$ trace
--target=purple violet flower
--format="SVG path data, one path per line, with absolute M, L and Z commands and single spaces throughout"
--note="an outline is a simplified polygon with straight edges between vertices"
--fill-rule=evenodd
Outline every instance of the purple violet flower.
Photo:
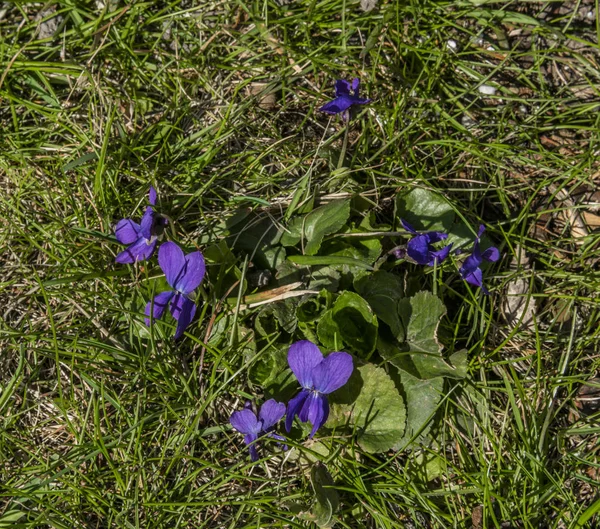
M 370 103 L 372 99 L 363 98 L 359 97 L 359 86 L 360 82 L 358 78 L 354 78 L 351 83 L 345 80 L 337 80 L 335 84 L 335 99 L 322 106 L 319 110 L 333 115 L 341 113 L 346 122 L 349 118 L 349 110 L 352 105 Z M 351 88 L 354 93 L 350 93 Z
M 166 277 L 167 282 L 174 289 L 159 293 L 146 305 L 145 312 L 147 318 L 145 319 L 146 325 L 150 325 L 150 311 L 154 319 L 160 319 L 169 304 L 171 313 L 178 323 L 174 337 L 176 339 L 180 337 L 191 322 L 196 312 L 196 303 L 188 297 L 201 283 L 205 274 L 205 263 L 202 253 L 198 251 L 185 255 L 179 246 L 172 242 L 166 242 L 160 246 L 158 253 L 158 262 Z
M 437 260 L 438 264 L 448 257 L 452 244 L 446 246 L 439 250 L 434 250 L 431 245 L 448 238 L 446 233 L 434 231 L 423 233 L 419 233 L 405 220 L 401 219 L 401 223 L 408 232 L 414 235 L 407 245 L 407 255 L 418 264 L 423 265 L 434 266 Z
M 287 431 L 291 430 L 294 417 L 298 415 L 300 422 L 310 421 L 313 426 L 310 435 L 311 439 L 316 432 L 327 420 L 329 413 L 329 407 L 327 395 L 343 386 L 351 376 L 353 369 L 353 359 L 347 352 L 333 352 L 324 358 L 318 347 L 313 343 L 307 340 L 301 340 L 291 345 L 288 354 L 288 364 L 303 388 L 297 396 L 290 400 L 288 404 L 285 426 Z
M 128 245 L 126 249 L 118 254 L 116 258 L 116 263 L 127 264 L 148 259 L 153 253 L 158 242 L 158 237 L 166 223 L 166 219 L 154 211 L 153 207 L 156 203 L 157 196 L 155 188 L 151 185 L 149 193 L 149 201 L 151 205 L 147 207 L 139 224 L 130 219 L 123 219 L 116 224 L 115 231 L 115 236 L 120 243 Z
M 273 427 L 283 418 L 286 408 L 284 404 L 271 399 L 263 404 L 259 412 L 258 419 L 248 402 L 243 410 L 234 412 L 230 418 L 230 423 L 236 430 L 244 435 L 244 443 L 249 446 L 250 455 L 253 462 L 258 461 L 258 455 L 256 445 L 256 441 L 262 433 L 282 441 L 282 437 L 272 432 Z
M 483 286 L 483 278 L 480 266 L 484 260 L 490 262 L 496 262 L 500 257 L 500 253 L 498 249 L 492 246 L 482 253 L 480 250 L 480 239 L 485 229 L 484 225 L 480 225 L 476 239 L 473 248 L 472 254 L 466 258 L 463 264 L 459 270 L 459 272 L 463 279 L 470 284 L 481 288 L 485 295 L 489 295 L 489 291 Z

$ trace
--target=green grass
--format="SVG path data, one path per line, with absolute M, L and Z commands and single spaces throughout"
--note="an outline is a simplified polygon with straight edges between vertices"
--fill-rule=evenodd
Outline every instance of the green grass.
M 291 454 L 275 455 L 252 467 L 240 437 L 228 427 L 229 414 L 260 389 L 249 387 L 247 350 L 234 339 L 219 347 L 204 342 L 211 317 L 225 314 L 216 284 L 204 284 L 204 303 L 186 339 L 177 344 L 162 337 L 173 332 L 166 324 L 142 336 L 147 279 L 159 275 L 152 267 L 114 265 L 113 222 L 125 216 L 140 216 L 149 184 L 157 185 L 174 234 L 186 247 L 202 249 L 229 236 L 224 220 L 245 207 L 278 223 L 294 211 L 293 195 L 300 184 L 316 196 L 362 193 L 385 219 L 392 215 L 390 197 L 412 185 L 442 190 L 469 224 L 484 222 L 504 258 L 488 272 L 489 299 L 465 290 L 442 323 L 445 344 L 469 349 L 469 378 L 443 396 L 436 444 L 418 451 L 369 455 L 343 437 L 324 438 L 330 455 L 312 452 L 310 442 L 293 452 L 325 462 L 339 493 L 338 527 L 533 527 L 563 528 L 596 527 L 599 523 L 600 447 L 597 411 L 577 408 L 579 390 L 600 369 L 599 232 L 577 232 L 572 214 L 598 213 L 598 199 L 585 197 L 599 185 L 599 5 L 573 1 L 564 13 L 561 2 L 380 1 L 378 9 L 364 13 L 356 0 L 320 0 L 291 2 L 230 0 L 225 2 L 115 3 L 103 10 L 94 3 L 58 2 L 42 18 L 58 21 L 55 33 L 42 39 L 37 18 L 43 4 L 4 3 L 0 34 L 0 527 L 247 528 L 311 526 L 296 513 L 314 498 L 307 462 Z M 345 129 L 316 109 L 332 95 L 334 79 L 360 76 L 364 93 L 375 100 L 350 125 L 345 158 L 339 159 Z M 535 327 L 516 329 L 506 323 L 501 309 L 507 285 L 517 277 L 529 280 L 537 307 Z M 248 91 L 259 81 L 277 98 L 274 109 Z M 530 267 L 509 265 L 519 247 L 529 255 Z M 227 333 L 253 318 L 256 310 L 241 311 Z M 483 83 L 498 89 L 492 97 L 477 91 Z

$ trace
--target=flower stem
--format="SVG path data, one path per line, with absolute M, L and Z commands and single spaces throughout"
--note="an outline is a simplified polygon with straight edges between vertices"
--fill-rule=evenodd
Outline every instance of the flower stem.
M 340 153 L 339 160 L 338 158 L 337 170 L 341 169 L 344 163 L 347 146 L 348 140 L 349 126 L 349 122 L 350 121 L 346 122 L 346 126 L 344 134 L 343 144 Z

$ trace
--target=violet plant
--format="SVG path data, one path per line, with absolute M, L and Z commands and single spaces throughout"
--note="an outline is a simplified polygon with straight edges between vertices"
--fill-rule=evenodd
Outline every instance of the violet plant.
M 301 422 L 309 422 L 313 425 L 309 438 L 312 438 L 320 427 L 326 422 L 329 414 L 329 406 L 327 395 L 345 385 L 353 372 L 353 359 L 347 352 L 334 352 L 325 357 L 314 343 L 307 340 L 301 340 L 291 345 L 288 352 L 288 364 L 302 387 L 301 392 L 288 403 L 287 415 L 285 425 L 289 433 L 296 414 Z
M 126 264 L 130 264 L 150 258 L 154 252 L 163 229 L 167 222 L 165 218 L 156 212 L 153 207 L 156 203 L 157 195 L 155 188 L 151 185 L 149 193 L 149 203 L 139 224 L 129 218 L 123 219 L 116 224 L 115 231 L 115 235 L 118 241 L 122 244 L 128 245 L 128 247 L 117 255 L 115 259 L 117 263 Z
M 198 251 L 185 255 L 179 246 L 172 242 L 166 242 L 160 246 L 158 254 L 158 262 L 166 277 L 168 283 L 173 289 L 158 294 L 146 306 L 145 312 L 146 316 L 146 325 L 150 325 L 150 313 L 154 319 L 160 319 L 169 305 L 171 313 L 177 322 L 177 326 L 174 338 L 179 338 L 193 319 L 196 311 L 196 303 L 190 297 L 194 290 L 200 286 L 205 274 L 205 262 L 202 253 Z
M 417 232 L 407 221 L 401 219 L 402 226 L 413 236 L 409 241 L 407 245 L 407 255 L 418 264 L 422 265 L 433 266 L 437 263 L 439 264 L 447 258 L 451 250 L 452 244 L 447 245 L 437 251 L 432 245 L 448 238 L 448 234 L 438 231 L 433 231 L 422 233 Z
M 239 432 L 244 434 L 244 443 L 248 445 L 252 462 L 258 461 L 257 443 L 256 442 L 260 436 L 265 435 L 272 437 L 278 440 L 284 440 L 282 437 L 273 432 L 274 427 L 284 416 L 286 409 L 286 405 L 273 399 L 269 399 L 261 407 L 258 416 L 252 411 L 250 403 L 247 403 L 244 409 L 235 412 L 231 415 L 230 420 L 231 425 Z
M 358 78 L 354 78 L 351 83 L 345 80 L 337 80 L 335 83 L 335 98 L 322 106 L 319 110 L 326 113 L 334 115 L 341 113 L 344 121 L 348 121 L 350 108 L 354 105 L 370 104 L 371 99 L 360 97 L 359 88 L 360 82 Z
M 495 262 L 500 258 L 500 253 L 498 249 L 493 246 L 481 253 L 480 246 L 480 239 L 485 230 L 484 226 L 480 225 L 471 255 L 467 257 L 459 270 L 460 275 L 465 281 L 474 286 L 481 288 L 485 295 L 489 295 L 489 292 L 483 284 L 483 273 L 480 267 L 484 261 Z
M 406 416 L 432 416 L 442 391 L 436 386 L 419 389 L 421 401 L 411 400 L 410 389 L 416 375 L 427 380 L 446 376 L 460 378 L 460 353 L 455 353 L 451 364 L 441 357 L 442 346 L 437 340 L 437 325 L 446 308 L 435 293 L 419 292 L 409 298 L 405 296 L 399 279 L 386 270 L 376 270 L 354 283 L 355 292 L 344 292 L 325 301 L 325 308 L 318 302 L 319 317 L 305 316 L 301 326 L 297 315 L 299 332 L 331 349 L 342 346 L 363 360 L 355 370 L 363 385 L 351 403 L 337 403 L 331 422 L 335 428 L 353 425 L 359 445 L 369 452 L 384 451 L 402 446 Z M 258 460 L 257 442 L 262 435 L 285 441 L 273 430 L 286 414 L 285 427 L 289 434 L 295 418 L 311 425 L 309 436 L 311 440 L 330 417 L 329 395 L 345 385 L 355 369 L 353 357 L 347 352 L 337 351 L 324 356 L 316 344 L 305 338 L 291 344 L 287 356 L 288 365 L 302 388 L 287 404 L 269 398 L 256 414 L 249 404 L 231 415 L 230 424 L 243 435 L 253 462 Z M 175 242 L 166 242 L 158 249 L 158 262 L 171 288 L 156 295 L 145 307 L 146 325 L 154 319 L 160 319 L 168 308 L 177 322 L 174 339 L 180 338 L 196 314 L 194 292 L 203 281 L 207 269 L 201 251 L 186 254 Z M 323 238 L 347 227 L 351 214 L 350 202 L 346 200 L 320 206 L 288 226 L 290 236 L 282 238 L 282 246 L 295 246 L 307 233 L 312 235 L 303 249 L 310 257 L 329 245 Z M 151 257 L 158 244 L 158 238 L 167 220 L 154 211 L 157 191 L 151 186 L 148 205 L 139 224 L 130 219 L 123 219 L 116 226 L 116 236 L 120 243 L 130 245 L 116 257 L 118 263 L 131 263 Z M 403 254 L 416 263 L 425 266 L 437 266 L 448 258 L 453 244 L 439 245 L 449 237 L 444 231 L 419 232 L 404 219 L 399 220 L 410 236 Z M 494 246 L 481 253 L 480 240 L 485 228 L 480 226 L 472 251 L 459 270 L 461 277 L 487 294 L 480 265 L 485 261 L 496 262 L 501 254 Z M 341 114 L 346 122 L 352 105 L 369 103 L 370 99 L 360 98 L 358 81 L 336 80 L 336 98 L 319 109 L 331 114 Z M 436 215 L 440 210 L 439 198 L 432 194 L 424 200 L 402 199 L 406 212 L 415 216 L 426 213 L 407 209 L 409 204 L 418 209 L 432 203 Z M 368 362 L 373 353 L 397 369 L 407 401 L 385 369 Z M 390 332 L 387 348 L 378 348 L 379 321 L 387 325 Z M 368 246 L 368 266 L 372 266 L 383 249 L 381 243 Z M 338 242 L 335 251 L 347 250 L 360 261 L 360 251 L 349 242 Z M 412 362 L 412 374 L 405 373 L 406 361 Z M 415 409 L 428 403 L 427 414 Z M 406 424 L 406 428 L 420 429 L 425 425 Z M 430 314 L 425 322 L 418 314 Z M 395 351 L 405 351 L 403 360 Z M 372 342 L 362 339 L 366 336 L 373 337 Z M 418 198 L 424 198 L 422 189 Z

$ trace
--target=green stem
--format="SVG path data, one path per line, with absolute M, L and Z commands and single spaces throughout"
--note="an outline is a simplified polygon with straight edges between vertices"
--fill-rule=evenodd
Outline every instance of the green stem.
M 343 165 L 345 157 L 347 146 L 348 141 L 349 125 L 349 120 L 346 124 L 346 128 L 345 130 L 342 148 L 340 152 L 340 155 L 338 161 L 337 170 L 341 169 Z

